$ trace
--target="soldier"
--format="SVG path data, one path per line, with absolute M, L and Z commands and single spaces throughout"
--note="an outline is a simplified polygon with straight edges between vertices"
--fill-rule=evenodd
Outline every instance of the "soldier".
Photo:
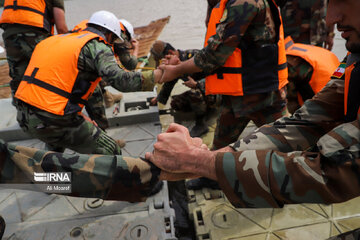
M 281 13 L 283 20 L 285 37 L 291 36 L 296 43 L 300 43 L 309 44 L 325 48 L 331 50 L 333 45 L 334 33 L 334 26 L 326 27 L 325 19 L 326 13 L 326 6 L 327 0 L 287 0 L 283 7 L 281 7 Z
M 98 83 L 102 79 L 121 91 L 134 91 L 151 88 L 154 83 L 154 76 L 159 75 L 160 70 L 155 70 L 146 78 L 143 73 L 133 72 L 126 72 L 120 68 L 115 59 L 111 44 L 121 38 L 119 21 L 112 12 L 100 11 L 92 15 L 85 30 L 64 35 L 59 35 L 48 38 L 37 45 L 27 69 L 15 95 L 19 102 L 17 108 L 18 112 L 17 119 L 22 129 L 33 137 L 38 138 L 46 143 L 50 149 L 61 151 L 67 147 L 80 153 L 121 154 L 121 150 L 117 143 L 103 131 L 91 122 L 87 121 L 79 114 Z
M 106 83 L 107 82 L 101 81 L 94 91 L 92 95 L 89 99 L 87 104 L 86 109 L 89 114 L 90 118 L 95 121 L 102 130 L 109 128 L 109 123 L 106 117 L 106 112 L 105 108 L 109 108 L 110 107 L 121 100 L 123 96 L 122 93 L 113 94 L 109 91 L 105 89 Z M 120 43 L 114 43 L 114 50 L 115 56 L 119 58 L 121 64 L 128 70 L 134 70 L 136 67 L 138 62 L 137 58 L 138 48 L 138 41 L 134 37 L 134 31 L 132 26 L 129 22 L 124 19 L 120 19 L 119 22 L 121 29 L 121 37 L 125 40 Z M 82 30 L 86 28 L 88 20 L 84 20 L 76 26 L 74 27 L 73 32 Z M 125 147 L 125 143 L 123 140 L 119 140 L 121 143 L 121 147 Z M 148 78 L 152 76 L 151 75 L 144 73 L 143 76 Z M 130 49 L 134 49 L 132 53 L 130 53 Z M 149 70 L 148 73 L 152 73 Z
M 58 34 L 69 32 L 65 20 L 64 0 L 34 0 L 30 1 L 26 0 L 17 1 L 13 0 L 5 0 L 4 5 L 4 9 L 0 21 L 0 26 L 4 31 L 2 36 L 4 41 L 9 67 L 9 74 L 12 79 L 10 84 L 12 95 L 14 95 L 26 69 L 33 51 L 37 43 L 50 36 L 54 33 L 54 23 Z
M 299 107 L 303 105 L 304 101 L 311 98 L 325 86 L 334 72 L 338 67 L 340 63 L 335 54 L 326 49 L 320 47 L 304 44 L 294 43 L 289 35 L 285 40 L 286 51 L 289 74 L 289 82 L 287 90 L 288 109 L 291 114 L 295 112 Z
M 222 94 L 222 104 L 215 131 L 213 143 L 213 149 L 219 149 L 237 140 L 244 129 L 251 120 L 258 126 L 272 122 L 287 114 L 286 103 L 286 94 L 287 74 L 286 59 L 280 13 L 275 2 L 271 0 L 259 1 L 252 0 L 230 1 L 222 0 L 211 12 L 206 36 L 205 47 L 189 60 L 177 65 L 160 66 L 164 73 L 161 81 L 166 82 L 186 73 L 203 72 L 209 75 L 206 79 L 206 94 Z M 199 182 L 194 185 L 202 186 L 204 184 Z
M 287 81 L 286 57 L 280 22 L 280 16 L 276 4 L 272 1 L 262 1 L 244 0 L 234 2 L 220 1 L 220 5 L 213 9 L 208 26 L 206 47 L 196 53 L 194 57 L 177 65 L 161 65 L 160 68 L 164 70 L 161 81 L 166 82 L 186 73 L 204 72 L 209 75 L 206 79 L 206 94 L 221 94 L 223 100 L 221 115 L 218 120 L 213 145 L 216 150 L 236 140 L 251 119 L 259 126 L 265 123 L 274 121 L 278 118 L 286 114 L 286 95 L 285 88 Z M 243 12 L 247 14 L 238 15 Z M 257 71 L 262 68 L 262 72 Z
M 176 174 L 183 173 L 191 173 L 195 176 L 203 176 L 216 180 L 219 184 L 229 200 L 236 207 L 250 207 L 254 208 L 273 207 L 281 207 L 286 204 L 301 203 L 320 203 L 327 204 L 343 202 L 356 197 L 360 196 L 360 99 L 359 95 L 360 87 L 359 63 L 360 59 L 360 23 L 358 19 L 358 14 L 360 10 L 360 2 L 349 0 L 328 0 L 327 24 L 332 25 L 336 24 L 346 42 L 346 46 L 350 53 L 335 72 L 330 82 L 317 94 L 311 99 L 306 101 L 302 107 L 290 118 L 284 117 L 272 124 L 263 126 L 251 134 L 229 146 L 216 151 L 212 151 L 192 145 L 191 139 L 186 128 L 175 124 L 171 125 L 166 133 L 160 134 L 154 146 L 154 154 L 147 153 L 145 157 L 162 169 Z M 337 239 L 353 239 L 342 236 Z M 358 237 L 358 230 L 353 233 Z

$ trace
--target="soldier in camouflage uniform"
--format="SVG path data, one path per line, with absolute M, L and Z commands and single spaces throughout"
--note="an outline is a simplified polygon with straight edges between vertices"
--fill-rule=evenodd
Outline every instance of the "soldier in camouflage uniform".
M 107 104 L 106 97 L 113 98 L 109 100 L 113 100 L 114 97 L 118 99 L 122 97 L 121 93 L 114 95 L 109 92 L 105 89 L 106 83 L 107 82 L 101 81 L 88 101 L 88 105 L 86 107 L 87 112 L 88 112 L 91 119 L 95 121 L 102 130 L 109 128 L 109 123 L 106 116 L 106 111 L 105 109 Z M 121 30 L 121 37 L 125 40 L 120 43 L 114 43 L 114 54 L 118 57 L 120 62 L 123 67 L 130 71 L 135 69 L 138 63 L 137 57 L 138 47 L 138 42 L 126 28 Z M 132 48 L 133 52 L 131 53 Z
M 205 95 L 205 75 L 202 73 L 198 73 L 191 76 L 185 75 L 172 81 L 164 83 L 156 99 L 159 102 L 165 105 L 167 102 L 172 90 L 179 79 L 185 80 L 184 85 L 192 89 L 190 90 L 178 95 L 173 95 L 170 105 L 172 109 L 181 112 L 194 112 L 196 117 L 195 121 L 195 125 L 190 132 L 191 136 L 195 137 L 199 137 L 207 132 L 208 132 L 208 127 L 205 122 L 205 119 L 208 112 L 217 107 L 220 97 L 216 95 Z M 171 61 L 186 61 L 195 55 L 200 50 L 194 49 L 182 50 L 178 49 L 176 50 L 171 44 L 161 41 L 156 41 L 151 49 L 151 53 L 157 63 L 168 55 L 173 55 L 172 57 L 177 59 Z
M 208 28 L 208 37 L 210 27 L 214 27 L 211 18 L 215 10 L 224 7 L 221 19 L 216 25 L 216 33 L 207 39 L 207 46 L 197 52 L 194 57 L 176 66 L 160 66 L 164 71 L 162 81 L 166 82 L 173 79 L 181 74 L 190 74 L 201 71 L 207 75 L 217 76 L 216 83 L 218 87 L 214 92 L 220 94 L 224 84 L 222 71 L 229 71 L 234 77 L 243 76 L 236 79 L 237 83 L 231 82 L 225 84 L 234 89 L 239 89 L 232 85 L 241 84 L 241 91 L 222 94 L 222 104 L 215 131 L 212 147 L 218 149 L 236 141 L 249 122 L 253 121 L 257 126 L 272 122 L 287 114 L 286 86 L 287 80 L 286 60 L 280 57 L 275 60 L 272 56 L 283 55 L 286 59 L 284 46 L 275 45 L 282 41 L 280 18 L 277 7 L 273 1 L 264 0 L 260 1 L 250 0 L 228 1 L 222 0 L 212 11 Z M 228 70 L 228 59 L 234 63 L 239 56 L 234 57 L 240 50 L 242 66 Z M 199 187 L 208 181 L 194 180 L 194 187 Z M 260 72 L 254 66 L 263 65 Z M 277 86 L 269 87 L 277 80 Z M 278 69 L 269 69 L 276 64 Z M 208 78 L 205 86 L 210 86 Z M 267 47 L 272 49 L 270 54 Z M 278 76 L 271 76 L 274 72 Z M 246 70 L 237 70 L 242 67 Z M 282 63 L 274 61 L 282 60 Z
M 268 1 L 243 0 L 239 1 L 231 1 L 227 2 L 223 17 L 217 26 L 215 35 L 209 38 L 208 42 L 208 46 L 198 51 L 193 58 L 187 61 L 182 65 L 172 66 L 163 66 L 164 73 L 162 81 L 166 82 L 173 79 L 175 74 L 179 74 L 199 72 L 203 72 L 208 75 L 213 73 L 217 68 L 221 67 L 224 62 L 234 51 L 237 47 L 247 49 L 245 46 L 251 46 L 256 48 L 267 44 L 274 43 L 276 38 L 276 29 L 274 21 L 270 13 L 270 6 Z M 215 149 L 221 148 L 235 141 L 251 119 L 259 126 L 265 123 L 272 122 L 287 113 L 286 106 L 286 92 L 284 87 L 279 90 L 241 96 L 235 96 L 227 95 L 222 97 L 223 104 L 222 105 L 221 115 L 218 120 L 213 145 Z M 187 68 L 184 72 L 185 64 Z M 263 79 L 265 84 L 267 79 Z M 259 61 L 254 59 L 251 61 Z
M 296 43 L 302 43 L 314 45 L 327 48 L 329 50 L 331 50 L 333 45 L 334 31 L 333 26 L 327 28 L 325 23 L 326 9 L 327 0 L 288 0 L 281 9 L 282 19 L 283 17 L 284 31 L 285 37 L 291 36 Z
M 33 51 L 37 43 L 52 35 L 51 29 L 42 28 L 30 25 L 26 25 L 19 21 L 15 21 L 11 23 L 0 19 L 1 27 L 4 31 L 2 36 L 3 38 L 9 66 L 9 74 L 12 79 L 10 84 L 12 95 L 14 95 L 26 69 Z M 65 20 L 64 0 L 45 0 L 46 8 L 44 18 L 48 20 L 50 24 L 55 23 L 57 34 L 66 33 L 68 30 Z M 14 15 L 23 13 L 19 10 L 20 11 L 14 11 Z M 10 4 L 11 1 L 5 1 L 5 6 Z M 2 18 L 6 13 L 5 9 L 2 14 Z M 32 0 L 36 2 L 39 0 Z
M 179 173 L 192 173 L 196 176 L 204 176 L 218 181 L 222 189 L 231 203 L 237 207 L 257 208 L 272 207 L 282 207 L 286 204 L 305 203 L 318 203 L 327 204 L 343 202 L 356 197 L 360 196 L 360 99 L 359 95 L 360 87 L 360 24 L 358 20 L 358 13 L 360 9 L 360 2 L 349 0 L 329 0 L 327 17 L 328 25 L 337 24 L 338 29 L 346 40 L 346 47 L 351 53 L 340 65 L 329 82 L 319 93 L 309 100 L 289 118 L 282 118 L 270 125 L 263 126 L 244 138 L 218 151 L 212 151 L 190 145 L 188 131 L 184 127 L 174 124 L 170 126 L 167 133 L 160 134 L 154 148 L 154 154 L 147 153 L 146 157 L 160 168 L 170 172 Z M 331 239 L 358 239 L 360 230 L 356 230 Z
M 42 110 L 23 100 L 24 96 L 19 88 L 16 93 L 15 97 L 19 99 L 17 120 L 24 131 L 28 133 L 33 137 L 44 141 L 51 150 L 63 151 L 65 147 L 81 153 L 116 154 L 120 154 L 121 150 L 115 140 L 110 137 L 102 130 L 92 122 L 84 120 L 82 116 L 77 113 L 81 110 L 75 100 L 68 101 L 68 107 L 64 110 L 69 112 L 63 115 L 53 114 L 47 110 Z M 96 38 L 87 42 L 80 52 L 77 65 L 78 73 L 76 80 L 80 87 L 85 87 L 99 77 L 110 85 L 121 91 L 134 91 L 152 89 L 154 82 L 154 73 L 161 70 L 150 71 L 150 73 L 126 72 L 120 68 L 116 61 L 111 47 Z M 115 34 L 99 25 L 93 24 L 86 29 L 87 32 L 94 33 L 109 41 Z M 45 44 L 49 41 L 56 41 L 55 38 L 60 38 L 62 36 L 53 36 L 40 44 Z M 37 53 L 38 47 L 32 55 L 38 58 L 47 57 Z M 112 13 L 114 25 L 116 20 L 120 36 L 120 27 L 117 19 Z M 27 86 L 28 82 L 24 81 L 20 85 Z M 85 31 L 70 34 L 72 35 L 81 34 Z M 104 10 L 93 14 L 99 14 L 104 13 Z M 83 90 L 79 90 L 81 96 Z M 40 104 L 47 104 L 47 101 Z M 46 69 L 46 65 L 42 68 Z

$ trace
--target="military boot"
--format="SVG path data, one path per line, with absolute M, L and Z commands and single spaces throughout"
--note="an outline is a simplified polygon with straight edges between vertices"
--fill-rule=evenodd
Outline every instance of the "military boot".
M 5 221 L 1 215 L 0 216 L 0 238 L 1 240 L 5 231 L 6 225 Z
M 0 139 L 0 162 L 2 165 L 4 161 L 5 162 L 7 154 L 7 149 L 4 141 Z
M 126 145 L 126 141 L 122 139 L 117 139 L 119 140 L 115 140 L 117 144 L 120 148 L 124 148 Z
M 123 97 L 123 94 L 122 93 L 114 94 L 107 90 L 106 89 L 104 95 L 105 107 L 108 108 L 112 106 L 116 103 L 121 101 Z

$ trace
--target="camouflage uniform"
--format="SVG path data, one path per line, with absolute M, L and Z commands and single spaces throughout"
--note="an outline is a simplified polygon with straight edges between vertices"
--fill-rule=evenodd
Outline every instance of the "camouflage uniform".
M 109 123 L 107 119 L 106 114 L 104 99 L 105 86 L 107 85 L 105 81 L 101 81 L 88 101 L 88 106 L 87 104 L 86 109 L 91 119 L 95 121 L 101 129 L 105 130 L 109 127 Z M 138 61 L 136 57 L 130 54 L 128 47 L 130 43 L 126 35 L 122 32 L 122 36 L 125 41 L 120 44 L 114 44 L 114 52 L 118 57 L 122 65 L 128 70 L 133 70 L 136 68 Z
M 254 0 L 242 0 L 238 1 L 228 1 L 224 15 L 226 16 L 222 22 L 217 25 L 216 34 L 209 38 L 207 47 L 199 51 L 194 57 L 195 64 L 205 72 L 209 74 L 218 67 L 223 65 L 228 57 L 232 54 L 236 47 L 250 44 L 258 46 L 275 42 L 275 24 L 271 18 L 270 7 L 267 0 L 258 1 Z M 237 140 L 238 137 L 250 120 L 255 121 L 256 125 L 260 126 L 266 123 L 272 122 L 286 114 L 286 92 L 284 88 L 280 90 L 266 93 L 241 96 L 222 96 L 223 103 L 220 117 L 217 122 L 213 145 L 215 149 L 223 147 Z
M 83 117 L 75 113 L 64 116 L 55 115 L 38 109 L 20 101 L 19 102 L 17 119 L 22 129 L 33 137 L 41 140 L 48 144 L 50 150 L 62 151 L 66 147 L 81 153 L 110 154 L 121 154 L 120 148 L 112 138 L 106 135 L 106 133 L 92 123 L 83 119 Z M 120 91 L 127 92 L 143 90 L 153 86 L 153 78 L 151 72 L 147 78 L 141 77 L 146 73 L 132 72 L 127 72 L 120 68 L 116 61 L 111 47 L 95 39 L 88 42 L 82 49 L 79 56 L 78 65 L 79 72 L 77 78 L 79 82 L 94 81 L 97 77 L 101 77 L 103 81 Z M 97 30 L 89 28 L 87 29 L 102 35 Z
M 284 6 L 281 10 L 283 20 L 285 37 L 290 35 L 296 43 L 302 43 L 314 45 L 322 47 L 327 37 L 328 32 L 326 28 L 326 23 L 325 23 L 327 0 L 288 0 Z
M 359 169 L 360 159 L 360 112 L 349 118 L 344 118 L 344 79 L 333 77 L 323 89 L 310 100 L 306 101 L 302 107 L 290 118 L 285 117 L 276 121 L 272 124 L 263 126 L 244 138 L 230 145 L 237 152 L 233 153 L 218 153 L 216 157 L 216 170 L 220 185 L 226 194 L 231 203 L 239 207 L 281 207 L 285 204 L 300 203 L 319 203 L 326 204 L 343 202 L 360 195 Z M 357 94 L 356 102 L 351 103 L 355 107 L 360 102 Z
M 114 156 L 102 155 L 66 154 L 54 152 L 50 152 L 21 146 L 7 145 L 0 138 L 0 183 L 13 183 L 22 184 L 27 183 L 32 184 L 34 177 L 34 172 L 72 172 L 72 191 L 71 196 L 93 198 L 100 198 L 108 200 L 115 200 L 136 202 L 137 201 L 144 201 L 152 192 L 154 187 L 159 181 L 160 170 L 152 164 L 137 158 L 124 157 L 120 155 Z
M 50 36 L 51 34 L 44 29 L 39 28 L 26 25 L 16 24 L 2 24 L 1 28 L 5 29 L 2 36 L 3 38 L 6 52 L 7 56 L 7 60 L 9 65 L 9 74 L 12 79 L 10 83 L 12 95 L 14 95 L 22 78 L 27 66 L 29 62 L 33 51 L 37 43 Z M 47 7 L 47 12 L 52 20 L 53 22 L 53 8 L 55 7 L 60 8 L 64 10 L 64 0 L 45 0 Z
M 271 125 L 263 126 L 244 138 L 231 145 L 236 153 L 218 153 L 216 157 L 216 173 L 220 186 L 232 204 L 237 207 L 255 208 L 272 207 L 282 207 L 286 204 L 305 203 L 316 203 L 327 204 L 343 202 L 360 195 L 359 169 L 360 161 L 360 112 L 352 119 L 344 119 L 344 75 L 341 79 L 334 77 L 328 83 L 313 99 L 307 100 L 304 104 L 292 117 L 279 119 Z M 359 229 L 331 238 L 331 240 L 352 239 L 359 239 Z M 359 94 L 353 106 L 359 105 Z M 354 66 L 359 69 L 359 64 Z
M 313 68 L 308 62 L 301 58 L 296 56 L 287 55 L 288 71 L 288 77 L 289 83 L 287 86 L 287 99 L 288 101 L 287 106 L 290 113 L 294 113 L 300 106 L 298 100 L 298 92 L 301 95 L 303 100 L 311 99 L 315 94 L 309 83 L 312 77 L 313 72 Z

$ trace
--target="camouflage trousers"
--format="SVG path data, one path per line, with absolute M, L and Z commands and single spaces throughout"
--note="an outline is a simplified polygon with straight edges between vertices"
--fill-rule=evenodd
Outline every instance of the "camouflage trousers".
M 18 87 L 27 67 L 31 57 L 33 51 L 36 45 L 41 41 L 49 36 L 49 34 L 44 34 L 34 33 L 28 32 L 30 33 L 26 33 L 14 34 L 4 39 L 4 43 L 7 57 L 7 61 L 9 66 L 9 74 L 12 79 L 10 83 L 12 95 L 14 95 Z
M 286 89 L 284 87 L 278 91 L 274 91 L 269 93 L 248 95 L 249 96 L 222 96 L 222 105 L 220 111 L 220 115 L 217 120 L 217 124 L 214 135 L 213 146 L 213 150 L 222 148 L 238 140 L 239 137 L 245 128 L 251 120 L 259 127 L 265 124 L 273 122 L 277 119 L 288 114 L 287 108 Z
M 62 152 L 66 147 L 80 153 L 112 155 L 121 154 L 121 150 L 115 141 L 102 130 L 91 122 L 84 119 L 81 115 L 75 114 L 64 116 L 60 116 L 36 109 L 22 102 L 19 102 L 17 108 L 17 119 L 22 129 L 32 137 L 39 139 L 46 143 L 50 151 L 51 150 Z
M 95 89 L 95 90 L 88 100 L 88 103 L 86 107 L 86 111 L 87 111 L 91 119 L 96 122 L 99 127 L 103 130 L 109 128 L 109 124 L 108 120 L 106 116 L 106 112 L 104 98 L 104 91 L 103 81 L 101 81 Z

